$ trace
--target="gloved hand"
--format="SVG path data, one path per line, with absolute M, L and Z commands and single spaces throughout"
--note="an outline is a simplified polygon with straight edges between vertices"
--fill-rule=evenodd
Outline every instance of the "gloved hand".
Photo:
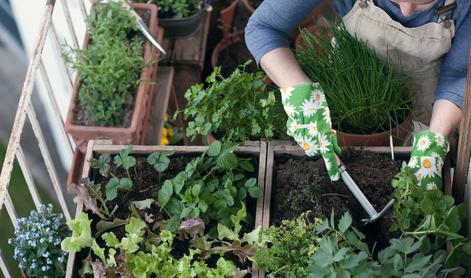
M 441 133 L 437 133 L 427 130 L 417 133 L 415 137 L 411 154 L 411 158 L 408 164 L 414 170 L 420 186 L 424 186 L 428 189 L 442 189 L 442 169 L 447 151 L 448 147 L 448 138 Z
M 339 179 L 339 169 L 335 153 L 340 154 L 341 150 L 338 145 L 336 135 L 331 126 L 330 111 L 323 91 L 319 84 L 303 84 L 295 86 L 281 89 L 282 101 L 284 109 L 288 116 L 287 127 L 287 133 L 294 138 L 297 143 L 303 148 L 308 156 L 322 155 L 330 178 L 331 180 L 335 181 Z

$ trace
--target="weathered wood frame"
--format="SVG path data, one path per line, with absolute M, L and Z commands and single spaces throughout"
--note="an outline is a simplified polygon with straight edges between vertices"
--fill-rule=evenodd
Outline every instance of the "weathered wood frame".
M 89 177 L 92 172 L 91 161 L 94 156 L 105 153 L 115 154 L 128 146 L 122 145 L 111 145 L 109 141 L 95 141 L 89 141 L 85 155 L 85 160 L 82 173 L 82 177 Z M 241 154 L 248 154 L 258 156 L 258 162 L 259 164 L 257 180 L 258 180 L 258 185 L 263 193 L 265 190 L 265 179 L 267 143 L 262 141 L 263 142 L 252 142 L 238 148 L 234 153 Z M 206 146 L 133 146 L 132 154 L 149 154 L 153 152 L 158 152 L 175 151 L 175 154 L 200 154 L 206 151 L 209 148 Z M 72 278 L 76 269 L 76 252 L 71 252 L 68 257 L 66 272 L 66 278 Z M 255 223 L 255 227 L 262 226 L 263 206 L 264 198 L 258 198 L 256 206 Z M 77 217 L 84 209 L 83 203 L 78 203 L 75 216 Z M 259 270 L 254 267 L 252 277 L 256 278 L 259 277 Z

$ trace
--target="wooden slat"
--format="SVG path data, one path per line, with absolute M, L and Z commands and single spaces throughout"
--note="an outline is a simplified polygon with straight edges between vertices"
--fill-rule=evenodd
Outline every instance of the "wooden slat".
M 267 156 L 266 167 L 266 179 L 265 183 L 264 202 L 263 223 L 263 227 L 270 227 L 271 207 L 272 188 L 273 182 L 273 177 L 275 154 L 274 148 L 276 143 L 270 141 L 268 144 Z
M 62 49 L 58 34 L 55 27 L 54 23 L 52 21 L 49 28 L 50 28 L 49 32 L 50 32 L 55 49 L 55 53 L 56 53 L 60 56 L 59 60 L 64 72 L 66 73 L 68 89 L 66 93 L 67 95 L 71 95 L 71 93 L 73 86 L 73 76 L 64 58 L 63 49 Z
M 45 140 L 35 112 L 33 107 L 31 103 L 28 106 L 27 111 L 28 117 L 32 126 L 33 131 L 38 141 L 39 148 L 41 153 L 44 160 L 45 165 L 50 177 L 52 184 L 57 196 L 60 205 L 66 219 L 67 220 L 71 219 L 70 213 L 66 204 L 61 184 L 60 184 L 56 169 L 51 156 Z
M 18 148 L 16 155 L 19 164 L 26 182 L 28 188 L 31 195 L 36 208 L 39 209 L 39 207 L 41 203 L 40 197 L 30 168 L 27 162 L 27 160 L 22 149 L 21 145 L 19 145 Z
M 61 0 L 61 3 L 63 10 L 64 15 L 66 20 L 66 24 L 69 30 L 69 31 L 72 41 L 74 48 L 78 48 L 79 46 L 76 31 L 75 33 L 75 28 L 74 28 L 70 11 L 67 1 L 68 0 Z
M 26 110 L 27 110 L 31 100 L 31 95 L 34 84 L 34 79 L 36 75 L 47 35 L 49 25 L 51 21 L 51 16 L 54 8 L 55 0 L 48 0 L 46 6 L 41 23 L 38 36 L 33 46 L 33 50 L 32 57 L 29 64 L 22 90 L 13 126 L 4 160 L 0 176 L 0 210 L 2 209 L 7 191 L 10 179 L 16 152 L 18 148 L 26 117 Z
M 8 214 L 13 225 L 15 229 L 18 228 L 17 215 L 17 213 L 13 203 L 11 199 L 11 197 L 7 191 L 7 194 L 5 200 L 5 206 Z
M 86 19 L 88 15 L 87 11 L 85 7 L 84 1 L 82 0 L 78 0 L 79 4 L 79 6 L 82 16 L 85 22 L 85 18 Z
M 168 104 L 171 92 L 172 92 L 173 88 L 174 71 L 173 67 L 159 67 L 158 71 L 156 91 L 153 93 L 154 98 L 152 102 L 152 108 L 150 112 L 148 127 L 142 137 L 144 145 L 160 145 L 165 120 L 165 116 L 167 112 Z
M 466 181 L 469 169 L 470 156 L 471 150 L 471 80 L 471 54 L 469 56 L 468 68 L 467 83 L 464 101 L 463 109 L 463 113 L 460 125 L 460 132 L 458 144 L 457 159 L 456 168 L 454 176 L 453 189 L 453 196 L 457 202 L 463 202 L 465 197 L 465 189 Z M 471 47 L 469 52 L 471 53 Z
M 39 72 L 45 86 L 47 94 L 53 110 L 62 138 L 66 145 L 66 149 L 71 157 L 73 154 L 73 150 L 70 139 L 65 130 L 64 118 L 63 118 L 56 98 L 54 95 L 53 89 L 46 69 L 41 59 L 39 67 Z
M 0 250 L 0 269 L 5 278 L 11 278 L 12 276 L 8 268 L 2 253 L 1 248 Z

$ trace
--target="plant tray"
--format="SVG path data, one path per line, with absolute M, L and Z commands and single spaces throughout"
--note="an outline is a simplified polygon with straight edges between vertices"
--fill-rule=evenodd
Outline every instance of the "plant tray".
M 291 142 L 283 141 L 273 141 L 268 143 L 267 159 L 263 214 L 262 219 L 262 226 L 267 227 L 271 225 L 274 220 L 274 200 L 276 188 L 276 174 L 279 161 L 284 161 L 306 158 L 307 158 L 303 149 Z M 449 159 L 446 159 L 443 171 L 445 193 L 450 194 L 451 190 L 451 180 Z M 358 147 L 351 149 L 355 151 L 367 151 L 378 154 L 383 154 L 390 157 L 390 147 Z M 394 149 L 395 157 L 398 160 L 402 160 L 406 161 L 410 158 L 411 147 L 398 147 Z M 345 185 L 345 195 L 350 194 L 350 200 L 356 201 Z M 283 179 L 288 180 L 293 179 L 293 177 L 288 176 Z M 368 176 L 373 173 L 363 173 Z M 308 167 L 308 164 L 303 164 L 303 166 Z M 322 160 L 322 167 L 325 167 Z M 368 195 L 365 191 L 365 194 L 368 199 Z M 370 200 L 374 205 L 374 200 Z M 333 208 L 333 201 L 332 204 L 330 208 Z M 346 165 L 348 171 L 349 165 Z M 262 269 L 259 273 L 263 273 Z M 360 185 L 359 181 L 356 182 Z M 375 208 L 378 210 L 381 208 Z
M 98 155 L 105 153 L 112 154 L 116 154 L 121 150 L 127 147 L 126 145 L 112 145 L 110 141 L 100 140 L 90 140 L 85 154 L 84 163 L 82 174 L 82 178 L 91 177 L 93 170 L 91 166 L 92 159 Z M 236 154 L 249 155 L 258 160 L 258 173 L 256 173 L 259 187 L 265 193 L 265 175 L 267 142 L 249 142 L 251 143 L 240 147 L 235 152 Z M 175 151 L 173 156 L 180 155 L 199 155 L 207 150 L 208 146 L 133 146 L 133 150 L 131 154 L 137 155 L 149 154 L 155 152 L 162 152 Z M 76 252 L 71 252 L 68 258 L 66 272 L 66 278 L 77 277 L 78 269 L 78 265 L 76 262 Z M 256 202 L 255 221 L 255 227 L 262 226 L 263 206 L 264 199 L 262 195 Z M 252 277 L 260 277 L 262 271 L 252 266 Z M 76 210 L 76 217 L 85 210 L 83 204 L 79 203 Z
M 157 69 L 157 63 L 147 66 L 142 69 L 140 80 L 142 80 L 138 86 L 135 98 L 135 104 L 130 126 L 128 127 L 111 127 L 89 126 L 79 125 L 74 123 L 75 112 L 77 107 L 78 95 L 81 85 L 80 77 L 78 75 L 74 84 L 72 95 L 65 124 L 65 130 L 72 135 L 79 149 L 84 153 L 88 140 L 111 140 L 116 144 L 138 144 L 144 127 L 145 121 L 149 112 L 154 88 Z M 136 10 L 149 10 L 151 14 L 149 25 L 150 32 L 154 36 L 161 42 L 163 38 L 163 32 L 157 30 L 157 7 L 152 4 L 137 4 L 129 3 Z M 157 49 L 151 45 L 150 41 L 146 41 L 144 52 L 144 61 L 150 61 L 156 58 L 158 59 L 159 53 Z M 87 48 L 89 43 L 89 37 L 87 33 L 84 40 L 83 48 Z

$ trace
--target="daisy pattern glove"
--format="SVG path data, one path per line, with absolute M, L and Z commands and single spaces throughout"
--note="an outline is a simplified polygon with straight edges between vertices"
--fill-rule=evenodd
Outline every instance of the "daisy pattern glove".
M 411 154 L 411 158 L 408 164 L 408 166 L 414 169 L 415 173 L 420 185 L 424 186 L 428 189 L 442 189 L 442 169 L 447 151 L 448 147 L 448 141 L 447 137 L 440 133 L 436 133 L 428 130 L 424 130 L 416 134 Z
M 338 145 L 335 132 L 331 127 L 330 111 L 323 91 L 319 84 L 314 84 L 303 84 L 291 87 L 281 89 L 282 101 L 284 109 L 288 116 L 287 127 L 287 134 L 293 137 L 298 144 L 303 148 L 308 156 L 322 155 L 330 178 L 333 182 L 339 179 L 339 169 L 336 158 L 336 153 L 340 154 L 341 150 Z

